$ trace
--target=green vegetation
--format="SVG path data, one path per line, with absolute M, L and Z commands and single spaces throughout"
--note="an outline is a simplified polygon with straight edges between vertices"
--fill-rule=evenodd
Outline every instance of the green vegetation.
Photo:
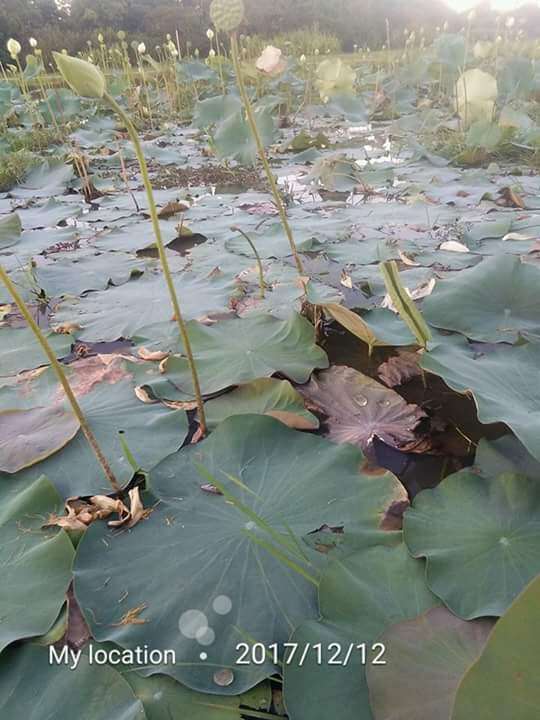
M 540 175 L 540 39 L 513 18 L 482 20 L 484 11 L 447 21 L 438 6 L 417 5 L 414 25 L 408 8 L 366 2 L 357 18 L 354 0 L 264 3 L 214 0 L 206 18 L 194 3 L 72 0 L 71 8 L 9 2 L 0 11 L 3 55 L 0 80 L 0 566 L 0 717 L 101 720 L 328 720 L 538 720 L 540 529 Z

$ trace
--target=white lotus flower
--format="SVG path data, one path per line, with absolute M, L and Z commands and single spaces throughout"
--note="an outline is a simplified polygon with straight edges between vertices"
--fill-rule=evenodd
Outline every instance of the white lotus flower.
M 213 30 L 209 28 L 206 33 L 207 38 L 211 41 L 212 41 L 215 35 Z
M 10 56 L 14 59 L 19 55 L 22 49 L 20 43 L 16 40 L 14 38 L 10 38 L 7 42 L 6 46 Z
M 38 44 L 37 40 L 35 38 L 31 37 L 30 39 L 29 37 L 29 44 L 32 48 L 36 48 Z
M 505 24 L 506 26 L 506 28 L 511 29 L 515 24 L 515 18 L 512 16 L 507 19 Z
M 301 64 L 305 64 L 306 60 L 306 56 L 303 54 L 302 54 L 299 59 L 299 61 Z
M 104 43 L 104 38 L 103 34 L 99 33 L 97 37 L 99 43 L 102 44 Z
M 214 58 L 216 56 L 216 52 L 212 47 L 209 51 L 208 56 L 210 58 Z
M 144 42 L 140 42 L 137 47 L 137 52 L 142 55 L 146 53 L 146 46 Z
M 268 75 L 277 75 L 284 71 L 286 67 L 286 62 L 282 57 L 282 51 L 274 46 L 269 45 L 264 50 L 256 62 L 256 68 Z

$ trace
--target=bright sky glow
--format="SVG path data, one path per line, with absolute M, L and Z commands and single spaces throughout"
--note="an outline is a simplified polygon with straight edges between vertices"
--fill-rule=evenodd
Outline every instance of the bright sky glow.
M 513 10 L 522 5 L 526 4 L 526 0 L 491 0 L 491 6 L 495 11 L 502 12 L 507 12 Z M 460 12 L 469 10 L 479 4 L 479 0 L 445 0 L 446 4 Z

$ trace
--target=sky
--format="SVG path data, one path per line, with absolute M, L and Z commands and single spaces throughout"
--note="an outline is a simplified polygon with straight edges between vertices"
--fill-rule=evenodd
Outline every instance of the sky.
M 526 4 L 525 0 L 491 0 L 491 6 L 495 11 L 506 12 L 512 10 L 521 5 Z M 458 11 L 465 11 L 469 10 L 478 4 L 479 4 L 479 0 L 445 0 L 446 4 Z

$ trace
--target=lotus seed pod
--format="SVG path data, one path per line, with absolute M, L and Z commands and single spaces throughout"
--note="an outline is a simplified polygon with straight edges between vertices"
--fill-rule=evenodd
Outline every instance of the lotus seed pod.
M 243 0 L 213 0 L 210 7 L 210 16 L 213 23 L 217 29 L 226 32 L 233 32 L 240 24 L 244 17 L 244 5 Z
M 106 83 L 104 75 L 99 68 L 84 60 L 70 56 L 66 54 L 54 52 L 53 55 L 58 68 L 65 81 L 78 96 L 99 99 L 104 95 L 106 88 Z

